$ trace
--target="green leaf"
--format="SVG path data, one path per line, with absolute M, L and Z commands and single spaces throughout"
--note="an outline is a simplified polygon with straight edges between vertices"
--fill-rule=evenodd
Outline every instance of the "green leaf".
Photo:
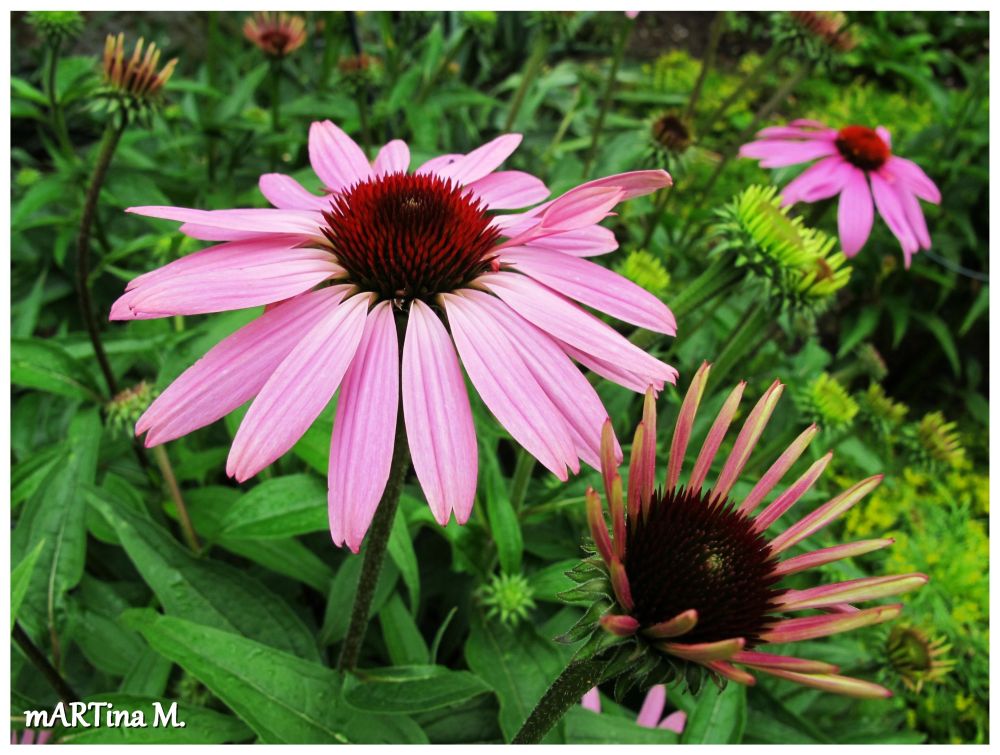
M 45 540 L 41 540 L 35 547 L 11 572 L 10 591 L 11 595 L 10 610 L 10 625 L 12 630 L 22 603 L 28 589 L 35 566 L 45 544 Z
M 22 560 L 44 540 L 37 568 L 33 570 L 23 605 L 30 613 L 34 624 L 39 625 L 45 616 L 52 620 L 52 609 L 60 607 L 65 593 L 77 585 L 82 577 L 86 552 L 86 501 L 81 490 L 95 480 L 102 430 L 98 411 L 91 409 L 76 414 L 70 423 L 65 444 L 66 453 L 49 478 L 25 504 L 11 538 L 12 558 Z
M 327 494 L 326 485 L 314 476 L 303 474 L 297 474 L 269 479 L 259 484 L 242 496 L 239 504 L 230 508 L 221 521 L 221 536 L 229 538 L 254 538 L 261 539 L 284 538 L 307 533 L 324 531 L 328 530 Z
M 286 603 L 263 584 L 230 565 L 204 558 L 197 558 L 145 514 L 137 512 L 113 499 L 105 490 L 87 492 L 87 498 L 113 528 L 130 559 L 169 614 L 240 634 L 311 660 L 319 660 L 315 639 L 303 621 Z
M 953 372 L 956 377 L 960 374 L 961 368 L 958 350 L 949 327 L 942 318 L 936 315 L 915 312 L 914 316 L 935 336 L 949 362 Z
M 119 693 L 152 697 L 160 700 L 165 693 L 173 663 L 151 648 L 147 646 L 135 660 L 123 679 L 119 688 Z
M 36 451 L 19 463 L 13 466 L 11 470 L 11 507 L 15 507 L 32 496 L 49 478 L 54 468 L 67 453 L 64 443 L 59 443 L 47 448 Z
M 248 741 L 253 737 L 253 732 L 235 717 L 182 702 L 172 703 L 159 698 L 120 694 L 95 694 L 84 699 L 88 702 L 110 703 L 113 711 L 142 712 L 146 727 L 129 726 L 64 729 L 55 733 L 61 743 L 114 745 L 121 744 L 168 744 L 172 745 L 191 744 L 218 744 Z M 168 716 L 176 703 L 176 719 L 183 727 L 164 726 L 161 720 L 159 727 L 153 723 L 157 721 L 157 704 L 161 716 Z
M 389 555 L 396 566 L 407 588 L 411 608 L 415 611 L 420 601 L 420 575 L 419 566 L 404 512 L 401 506 L 395 515 L 387 547 Z
M 845 326 L 842 332 L 837 357 L 841 358 L 873 333 L 878 323 L 880 316 L 880 310 L 876 308 L 867 308 L 862 310 L 850 325 Z
M 524 544 L 519 519 L 511 503 L 508 488 L 500 471 L 495 450 L 480 455 L 485 491 L 484 499 L 488 523 L 497 551 L 502 570 L 508 574 L 517 574 L 521 573 Z
M 554 642 L 544 639 L 528 623 L 522 623 L 514 630 L 498 622 L 488 622 L 478 613 L 473 619 L 470 635 L 465 646 L 465 656 L 471 670 L 494 689 L 500 704 L 500 726 L 508 743 L 512 739 L 546 690 L 563 669 L 568 658 Z M 544 741 L 548 742 L 554 735 L 551 731 Z
M 221 547 L 257 563 L 275 572 L 304 583 L 325 595 L 328 591 L 334 576 L 333 570 L 311 550 L 294 538 L 260 540 L 223 538 L 217 543 Z
M 570 710 L 564 718 L 567 744 L 677 744 L 680 736 L 671 730 L 644 727 L 629 719 L 610 715 L 609 713 L 598 714 L 579 706 Z
M 706 685 L 698 697 L 697 704 L 688 718 L 680 741 L 685 744 L 735 744 L 741 741 L 747 717 L 746 686 L 730 682 L 721 691 L 715 685 Z
M 404 666 L 358 671 L 345 679 L 343 695 L 347 704 L 362 711 L 375 713 L 404 714 L 426 711 L 457 704 L 478 695 L 487 693 L 491 688 L 469 671 L 454 671 L 441 666 Z
M 70 398 L 103 403 L 87 369 L 61 347 L 49 341 L 32 340 L 13 338 L 11 342 L 11 384 L 36 389 Z
M 429 649 L 413 617 L 407 609 L 398 593 L 393 594 L 378 614 L 383 637 L 390 659 L 394 665 L 403 666 L 427 664 L 429 660 Z
M 346 635 L 363 559 L 363 554 L 347 556 L 338 570 L 330 589 L 323 625 L 320 634 L 320 639 L 323 644 L 330 644 L 341 641 Z M 376 616 L 391 595 L 400 573 L 391 559 L 388 563 L 384 563 L 376 587 L 368 617 Z
M 126 619 L 131 626 L 141 632 L 152 647 L 184 668 L 230 708 L 266 743 L 426 743 L 422 731 L 409 719 L 402 716 L 359 715 L 345 706 L 341 699 L 342 680 L 337 671 L 233 634 L 143 609 L 128 612 Z

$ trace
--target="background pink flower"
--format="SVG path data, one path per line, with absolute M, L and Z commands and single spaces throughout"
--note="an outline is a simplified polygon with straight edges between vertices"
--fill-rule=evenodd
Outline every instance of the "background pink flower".
M 911 161 L 892 154 L 890 133 L 883 127 L 873 128 L 851 124 L 837 130 L 813 120 L 796 120 L 785 126 L 765 128 L 757 134 L 757 140 L 741 146 L 740 156 L 759 160 L 762 168 L 775 168 L 819 160 L 787 185 L 782 195 L 785 206 L 801 201 L 811 203 L 839 195 L 838 222 L 841 244 L 845 254 L 852 257 L 862 248 L 869 237 L 876 208 L 900 243 L 907 268 L 914 254 L 921 249 L 931 249 L 931 240 L 918 198 L 936 204 L 940 203 L 941 193 L 920 167 Z
M 608 412 L 573 360 L 637 392 L 675 380 L 676 370 L 645 353 L 580 305 L 665 334 L 675 334 L 674 316 L 658 298 L 587 258 L 616 250 L 614 234 L 597 224 L 620 202 L 671 184 L 663 170 L 637 171 L 592 181 L 521 214 L 495 213 L 541 202 L 550 193 L 540 180 L 521 171 L 495 171 L 520 143 L 520 135 L 506 134 L 471 152 L 434 157 L 409 174 L 410 151 L 403 141 L 388 142 L 371 163 L 356 142 L 327 120 L 310 127 L 309 157 L 324 194 L 314 195 L 289 176 L 268 173 L 260 178 L 260 190 L 275 208 L 207 211 L 174 207 L 136 207 L 130 212 L 182 222 L 181 231 L 194 238 L 222 242 L 132 280 L 111 311 L 111 320 L 131 320 L 266 306 L 265 313 L 218 344 L 166 389 L 136 424 L 150 447 L 209 424 L 254 398 L 233 441 L 226 472 L 243 482 L 288 451 L 340 390 L 330 452 L 329 508 L 332 539 L 357 551 L 388 480 L 400 405 L 414 469 L 437 521 L 465 523 L 470 514 L 478 478 L 476 436 L 460 362 L 486 405 L 516 441 L 561 479 L 579 470 L 579 461 L 599 466 L 600 430 Z
M 680 710 L 674 711 L 665 718 L 661 718 L 666 702 L 666 685 L 659 684 L 652 687 L 648 691 L 637 717 L 636 722 L 640 727 L 665 729 L 682 734 L 686 721 L 686 714 Z M 584 695 L 581 704 L 586 708 L 596 713 L 601 713 L 601 706 L 599 689 L 595 687 Z

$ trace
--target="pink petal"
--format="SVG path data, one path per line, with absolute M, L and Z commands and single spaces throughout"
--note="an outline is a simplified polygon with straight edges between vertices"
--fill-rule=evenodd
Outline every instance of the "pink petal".
M 229 242 L 210 247 L 191 253 L 164 266 L 138 276 L 126 285 L 126 292 L 164 278 L 187 274 L 222 271 L 245 264 L 256 264 L 263 262 L 279 260 L 300 245 L 300 236 L 259 235 L 249 239 Z
M 859 482 L 821 506 L 771 540 L 772 553 L 780 553 L 823 528 L 843 514 L 877 487 L 883 479 L 883 475 L 876 475 Z
M 739 156 L 761 160 L 759 165 L 763 168 L 774 168 L 783 167 L 813 160 L 817 158 L 837 154 L 837 149 L 831 140 L 814 140 L 799 142 L 766 139 L 749 143 L 742 146 L 739 151 Z
M 317 196 L 308 191 L 297 181 L 289 176 L 276 173 L 269 173 L 261 176 L 259 180 L 259 188 L 263 196 L 276 208 L 292 210 L 329 210 L 331 206 L 331 199 L 327 196 Z
M 658 169 L 627 172 L 604 177 L 587 182 L 576 187 L 565 193 L 561 198 L 577 192 L 587 192 L 593 189 L 602 188 L 616 188 L 622 191 L 622 201 L 649 194 L 665 187 L 672 185 L 672 178 L 666 171 Z M 529 215 L 541 215 L 556 199 L 529 210 Z
M 920 247 L 926 249 L 931 249 L 931 241 L 925 218 L 916 195 L 912 193 L 908 185 L 898 182 L 895 186 L 900 202 L 903 207 L 907 221 L 915 236 Z
M 778 621 L 761 634 L 761 640 L 774 644 L 815 639 L 893 620 L 901 613 L 901 604 L 893 604 L 879 606 L 847 613 L 822 614 Z
M 813 660 L 753 651 L 742 651 L 733 656 L 732 661 L 750 666 L 757 669 L 774 668 L 784 669 L 807 673 L 836 673 L 838 667 L 832 664 Z
M 666 687 L 662 684 L 658 684 L 651 687 L 647 693 L 636 720 L 637 725 L 649 728 L 656 728 L 660 722 L 661 717 L 666 701 Z
M 471 289 L 464 295 L 484 308 L 509 335 L 511 344 L 515 347 L 536 380 L 560 412 L 572 435 L 577 455 L 594 469 L 601 469 L 601 428 L 608 418 L 608 414 L 594 388 L 557 344 L 539 329 L 522 318 L 499 299 Z M 615 439 L 613 449 L 616 456 L 620 456 L 621 450 Z
M 512 246 L 526 243 L 534 239 L 562 232 L 575 230 L 596 224 L 605 218 L 622 199 L 623 193 L 621 189 L 616 187 L 596 187 L 583 190 L 574 190 L 553 201 L 541 216 L 539 224 L 508 242 Z
M 338 305 L 332 313 L 307 332 L 273 373 L 260 391 L 243 420 L 233 442 L 227 463 L 227 474 L 242 482 L 273 462 L 295 444 L 329 402 L 355 355 L 363 330 L 371 294 L 358 294 Z
M 892 144 L 892 141 L 890 133 L 885 127 L 880 125 L 875 128 L 875 131 L 878 137 L 884 142 L 886 146 L 891 148 Z
M 784 475 L 798 459 L 807 448 L 818 431 L 818 427 L 814 423 L 800 434 L 771 466 L 758 482 L 740 505 L 738 510 L 749 516 L 780 481 Z
M 136 424 L 136 435 L 149 432 L 145 444 L 149 447 L 175 439 L 213 422 L 240 406 L 259 392 L 270 376 L 296 345 L 300 336 L 330 314 L 352 287 L 340 285 L 305 294 L 279 305 L 218 343 L 163 391 Z
M 446 525 L 453 510 L 460 525 L 466 521 L 471 512 L 476 488 L 478 460 L 475 430 L 466 387 L 451 339 L 437 315 L 422 301 L 414 300 L 410 308 L 402 362 L 402 391 L 404 416 L 413 466 L 435 519 L 442 525 Z
M 460 154 L 445 154 L 430 159 L 421 165 L 415 172 L 418 175 L 430 173 L 439 173 L 439 171 L 454 163 L 465 155 Z
M 871 191 L 864 171 L 854 168 L 850 174 L 840 195 L 838 211 L 838 228 L 842 249 L 847 256 L 854 256 L 864 245 L 870 235 L 874 214 Z
M 716 417 L 704 441 L 692 471 L 688 485 L 689 489 L 700 490 L 738 408 L 746 385 L 743 380 L 733 388 Z
M 341 129 L 330 121 L 326 120 L 321 122 L 315 122 L 310 125 L 308 148 L 310 161 L 314 171 L 328 189 L 335 191 L 340 191 L 372 177 L 372 170 L 367 158 L 361 148 Z
M 257 231 L 244 231 L 219 228 L 214 226 L 195 223 L 183 223 L 178 230 L 182 233 L 192 238 L 208 241 L 235 241 L 259 239 L 262 234 Z M 308 233 L 300 233 L 295 236 L 302 243 L 310 243 L 312 236 L 316 235 L 315 230 Z
M 884 172 L 895 176 L 908 185 L 918 197 L 934 204 L 940 204 L 941 196 L 939 189 L 934 183 L 918 165 L 910 160 L 892 155 L 883 168 Z
M 788 590 L 777 599 L 782 611 L 792 611 L 823 608 L 847 602 L 852 603 L 879 599 L 905 593 L 922 586 L 928 582 L 928 576 L 918 573 L 881 576 L 863 578 L 801 590 Z
M 738 436 L 713 489 L 714 494 L 725 499 L 742 472 L 763 432 L 785 387 L 776 379 L 750 412 Z
M 834 155 L 824 159 L 809 167 L 785 187 L 781 194 L 783 207 L 800 201 L 810 203 L 834 196 L 842 190 L 849 176 L 858 170 L 843 159 L 840 155 Z
M 805 674 L 782 669 L 761 667 L 759 671 L 790 681 L 827 692 L 861 698 L 884 699 L 892 696 L 891 691 L 877 684 L 856 678 L 832 674 Z
M 658 728 L 670 730 L 678 734 L 682 734 L 686 723 L 686 712 L 679 710 L 672 713 L 665 718 Z
M 328 482 L 328 503 L 332 541 L 339 546 L 345 543 L 356 554 L 370 525 L 388 480 L 393 454 L 399 396 L 399 351 L 394 316 L 389 302 L 381 302 L 374 307 L 365 322 L 363 335 L 341 385 L 330 448 Z
M 785 575 L 792 574 L 846 558 L 865 554 L 892 545 L 894 540 L 890 538 L 857 541 L 829 547 L 801 554 L 781 562 L 774 569 L 774 574 Z
M 372 168 L 374 175 L 379 176 L 397 172 L 405 173 L 408 169 L 410 161 L 410 154 L 408 146 L 404 141 L 396 139 L 389 142 L 381 148 L 373 163 Z
M 606 268 L 588 261 L 540 248 L 528 246 L 505 249 L 500 256 L 501 262 L 513 265 L 518 270 L 562 294 L 618 319 L 661 333 L 673 336 L 676 332 L 676 322 L 672 313 L 660 299 L 628 280 Z
M 172 315 L 192 315 L 248 308 L 281 301 L 309 290 L 321 282 L 344 273 L 329 253 L 322 250 L 295 249 L 286 252 L 282 259 L 225 270 L 158 277 L 151 282 L 128 291 L 116 301 L 111 310 L 111 320 L 145 319 Z
M 490 314 L 464 293 L 441 295 L 458 352 L 469 376 L 486 405 L 498 420 L 522 446 L 560 479 L 567 480 L 566 466 L 574 467 L 577 459 L 570 430 L 558 409 L 547 396 L 504 331 Z
M 484 177 L 493 171 L 511 155 L 518 147 L 523 137 L 519 134 L 504 134 L 447 165 L 435 166 L 435 172 L 444 177 L 450 178 L 460 185 L 466 185 Z
M 234 231 L 241 234 L 266 233 L 319 235 L 323 220 L 320 213 L 311 211 L 275 209 L 235 209 L 210 211 L 178 207 L 160 206 L 127 207 L 126 212 L 157 218 L 178 221 L 199 227 L 216 228 L 222 231 Z
M 760 140 L 820 140 L 835 141 L 838 136 L 837 130 L 828 128 L 808 128 L 790 125 L 791 126 L 777 126 L 764 128 L 755 135 Z
M 506 302 L 523 317 L 554 337 L 567 343 L 586 353 L 643 377 L 648 377 L 647 385 L 657 380 L 673 383 L 676 379 L 676 370 L 647 354 L 604 323 L 549 289 L 515 273 L 501 272 L 482 276 L 479 282 Z
M 745 647 L 745 638 L 731 638 L 719 641 L 698 643 L 683 643 L 663 642 L 659 644 L 660 648 L 671 654 L 690 661 L 701 663 L 716 661 L 727 660 Z
M 688 633 L 697 625 L 698 617 L 697 609 L 689 609 L 671 618 L 647 627 L 641 631 L 646 636 L 655 639 L 663 639 L 682 636 Z
M 490 209 L 511 209 L 520 208 L 535 204 L 547 198 L 550 192 L 541 180 L 527 173 L 519 171 L 504 171 L 492 173 L 467 185 L 480 200 Z
M 652 386 L 657 393 L 662 390 L 664 381 L 654 379 L 622 369 L 617 365 L 595 357 L 572 346 L 558 339 L 554 339 L 566 354 L 595 373 L 609 380 L 630 390 L 640 393 L 645 393 L 647 387 Z
M 918 251 L 919 245 L 907 218 L 906 213 L 899 198 L 894 189 L 878 172 L 869 173 L 875 206 L 899 242 L 904 252 L 908 256 Z
M 536 239 L 532 243 L 533 247 L 546 249 L 577 257 L 591 257 L 614 251 L 619 247 L 612 230 L 599 225 L 591 226 L 555 234 Z
M 666 486 L 668 490 L 675 489 L 678 483 L 698 407 L 702 398 L 710 371 L 710 366 L 708 362 L 703 361 L 692 380 L 683 400 L 676 422 L 670 446 Z
M 814 463 L 787 489 L 762 511 L 755 519 L 754 525 L 757 531 L 762 532 L 775 522 L 799 500 L 812 487 L 822 474 L 833 457 L 833 453 L 829 452 Z
M 581 700 L 581 704 L 583 707 L 596 713 L 601 713 L 600 693 L 598 687 L 593 687 L 586 693 Z

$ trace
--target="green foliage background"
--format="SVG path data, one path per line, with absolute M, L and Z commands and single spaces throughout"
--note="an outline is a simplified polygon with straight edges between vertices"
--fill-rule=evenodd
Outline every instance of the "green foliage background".
M 894 150 L 923 166 L 944 195 L 940 207 L 924 205 L 935 248 L 904 271 L 898 245 L 881 220 L 852 266 L 850 282 L 822 307 L 781 306 L 781 295 L 751 274 L 681 318 L 678 339 L 649 346 L 680 370 L 682 388 L 702 360 L 729 361 L 710 384 L 704 416 L 741 377 L 754 400 L 776 376 L 787 384 L 786 397 L 744 479 L 765 470 L 781 444 L 814 419 L 824 427 L 813 454 L 835 449 L 835 463 L 808 506 L 864 475 L 885 471 L 888 483 L 813 545 L 860 537 L 896 537 L 894 549 L 826 568 L 827 580 L 920 569 L 931 583 L 907 599 L 903 622 L 950 644 L 951 672 L 911 692 L 887 658 L 887 629 L 873 628 L 812 644 L 803 651 L 898 692 L 888 703 L 838 698 L 764 678 L 750 691 L 736 685 L 695 696 L 672 688 L 669 704 L 690 714 L 682 742 L 988 742 L 988 167 L 988 16 L 982 12 L 848 14 L 858 46 L 841 55 L 794 36 L 785 13 L 729 13 L 691 123 L 692 147 L 667 153 L 652 140 L 651 125 L 665 113 L 682 114 L 701 71 L 712 13 L 643 13 L 635 23 L 616 13 L 306 13 L 309 41 L 282 64 L 280 131 L 271 130 L 269 64 L 241 34 L 242 15 L 224 13 L 87 13 L 82 34 L 61 43 L 54 93 L 69 126 L 70 150 L 53 135 L 44 40 L 20 13 L 12 20 L 11 405 L 12 616 L 80 695 L 136 709 L 164 699 L 179 700 L 187 729 L 60 731 L 56 736 L 76 742 L 508 742 L 573 650 L 553 642 L 580 614 L 557 599 L 586 532 L 582 492 L 598 478 L 589 468 L 565 485 L 521 462 L 511 441 L 473 396 L 480 447 L 480 484 L 470 524 L 436 526 L 413 479 L 407 481 L 357 678 L 344 679 L 333 669 L 361 560 L 330 546 L 324 484 L 333 407 L 282 460 L 242 487 L 224 477 L 225 457 L 243 411 L 170 444 L 168 452 L 204 550 L 196 556 L 183 544 L 165 481 L 132 444 L 128 419 L 111 411 L 74 292 L 75 235 L 106 112 L 94 106 L 105 32 L 154 40 L 180 63 L 155 113 L 126 130 L 100 198 L 89 281 L 101 322 L 128 280 L 199 247 L 168 223 L 124 215 L 126 205 L 264 206 L 255 184 L 274 154 L 281 169 L 312 186 L 305 141 L 310 121 L 329 118 L 359 139 L 406 138 L 417 163 L 441 152 L 466 152 L 508 127 L 526 137 L 507 165 L 538 174 L 556 194 L 590 177 L 655 165 L 669 167 L 677 183 L 662 218 L 649 197 L 628 202 L 610 222 L 622 249 L 601 260 L 673 303 L 712 262 L 715 212 L 750 184 L 786 183 L 798 168 L 767 172 L 751 161 L 726 158 L 759 127 L 801 117 L 890 128 Z M 161 389 L 255 311 L 103 325 L 103 339 L 118 381 Z M 572 710 L 546 742 L 671 742 L 678 735 L 633 723 L 641 697 L 630 696 L 595 713 Z M 12 642 L 12 726 L 30 709 L 51 708 L 57 695 Z M 627 23 L 631 33 L 592 165 L 585 169 L 617 32 Z M 599 389 L 621 438 L 629 438 L 639 413 L 638 396 L 602 382 Z M 765 290 L 767 328 L 750 349 L 732 337 Z M 836 234 L 835 211 L 828 204 L 796 207 L 807 224 Z M 364 77 L 337 66 L 357 45 L 378 62 Z M 675 418 L 679 392 L 667 389 L 659 402 L 663 437 Z M 761 107 L 800 71 L 801 83 L 761 118 Z M 872 397 L 872 382 L 908 410 L 893 413 Z M 784 51 L 749 85 L 745 79 L 777 45 Z M 543 51 L 537 76 L 524 73 L 535 48 Z M 721 118 L 708 117 L 728 98 L 733 103 Z

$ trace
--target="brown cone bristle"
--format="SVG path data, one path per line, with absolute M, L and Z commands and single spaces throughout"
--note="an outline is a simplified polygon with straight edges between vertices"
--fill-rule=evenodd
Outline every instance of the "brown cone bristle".
M 698 612 L 698 622 L 694 629 L 676 640 L 685 643 L 711 642 L 742 637 L 751 648 L 772 620 L 768 615 L 776 608 L 775 599 L 785 591 L 773 587 L 781 578 L 773 573 L 777 562 L 765 535 L 754 531 L 753 521 L 726 503 L 701 492 L 682 489 L 654 492 L 647 517 L 628 529 L 625 566 L 635 607 L 632 614 L 644 628 L 667 620 L 693 608 Z
M 490 268 L 490 253 L 499 236 L 499 231 L 490 226 L 490 217 L 480 202 L 472 198 L 468 190 L 436 175 L 394 173 L 358 184 L 332 199 L 331 210 L 323 213 L 328 226 L 323 230 L 339 263 L 348 271 L 350 280 L 366 290 L 374 291 L 385 299 L 431 299 L 435 294 L 453 291 Z

